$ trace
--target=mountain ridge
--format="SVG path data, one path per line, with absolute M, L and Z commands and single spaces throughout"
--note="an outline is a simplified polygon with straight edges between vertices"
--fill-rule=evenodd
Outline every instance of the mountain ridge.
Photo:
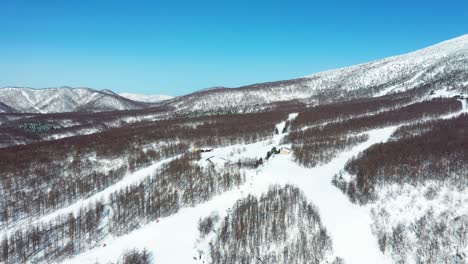
M 109 111 L 139 109 L 150 107 L 154 103 L 162 104 L 183 112 L 200 111 L 211 112 L 221 110 L 226 111 L 245 112 L 254 111 L 271 103 L 298 100 L 309 105 L 313 105 L 366 97 L 375 97 L 422 87 L 424 91 L 446 89 L 457 89 L 464 93 L 468 92 L 468 33 L 459 37 L 448 40 L 408 53 L 356 65 L 316 73 L 293 79 L 259 83 L 232 88 L 228 88 L 220 86 L 203 89 L 184 95 L 176 97 L 162 96 L 164 95 L 149 96 L 127 93 L 117 94 L 109 89 L 100 91 L 85 87 L 74 88 L 66 86 L 40 89 L 25 87 L 10 87 L 0 88 L 0 101 L 3 105 L 0 110 L 4 112 L 9 111 L 23 112 L 48 113 L 80 111 Z M 24 94 L 25 91 L 45 92 L 62 91 L 73 91 L 84 94 L 79 96 L 63 93 L 63 101 L 55 95 L 50 98 L 46 96 L 47 101 L 35 100 L 36 95 Z M 7 89 L 18 89 L 22 91 L 16 93 L 17 99 L 3 95 Z
M 93 112 L 122 110 L 141 109 L 147 107 L 146 103 L 140 102 L 136 102 L 118 95 L 112 92 L 100 91 L 91 88 L 83 87 L 78 87 L 74 88 L 66 86 L 60 87 L 42 88 L 18 87 L 6 87 L 0 88 L 0 102 L 8 108 L 20 113 L 53 113 L 83 111 Z
M 378 96 L 405 91 L 427 85 L 426 89 L 460 88 L 465 91 L 468 80 L 468 34 L 421 49 L 412 52 L 369 62 L 308 75 L 293 79 L 253 84 L 234 88 L 213 90 L 199 93 L 197 92 L 173 99 L 170 103 L 174 107 L 184 110 L 217 110 L 219 104 L 229 108 L 235 108 L 241 106 L 245 108 L 251 108 L 259 104 L 266 104 L 274 102 L 298 99 L 313 105 L 347 99 Z

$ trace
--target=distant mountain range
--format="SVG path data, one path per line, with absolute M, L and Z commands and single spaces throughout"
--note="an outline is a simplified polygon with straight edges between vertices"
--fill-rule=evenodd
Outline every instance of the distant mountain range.
M 48 113 L 71 112 L 95 112 L 120 110 L 141 109 L 149 106 L 147 103 L 132 100 L 114 93 L 109 90 L 104 90 L 100 91 L 89 88 L 77 88 L 65 87 L 38 89 L 22 87 L 8 87 L 6 88 L 0 88 L 0 112 L 17 113 Z
M 148 95 L 125 93 L 119 94 L 107 89 L 101 91 L 90 88 L 74 88 L 66 86 L 65 87 L 49 88 L 40 89 L 25 87 L 10 87 L 0 88 L 0 113 L 49 113 L 72 112 L 96 112 L 141 109 L 149 107 L 156 103 L 173 98 L 174 97 L 163 95 Z

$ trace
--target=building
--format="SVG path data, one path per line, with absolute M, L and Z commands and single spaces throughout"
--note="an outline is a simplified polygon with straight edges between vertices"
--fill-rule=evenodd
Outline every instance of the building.
M 285 155 L 287 155 L 291 153 L 292 151 L 292 150 L 288 148 L 284 148 L 284 147 L 280 149 L 280 154 Z

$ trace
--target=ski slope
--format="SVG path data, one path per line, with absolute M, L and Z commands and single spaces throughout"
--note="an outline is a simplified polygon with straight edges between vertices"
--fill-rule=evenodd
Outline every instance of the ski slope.
M 368 132 L 369 138 L 367 141 L 339 155 L 329 163 L 312 169 L 303 168 L 287 159 L 279 159 L 271 170 L 271 173 L 276 173 L 289 174 L 290 183 L 299 187 L 304 193 L 319 209 L 322 222 L 329 233 L 332 239 L 334 250 L 336 255 L 342 257 L 347 264 L 382 263 L 390 263 L 383 256 L 378 247 L 378 243 L 370 228 L 371 220 L 368 208 L 351 203 L 348 198 L 339 190 L 331 184 L 332 177 L 342 169 L 350 158 L 374 144 L 387 141 L 397 127 L 389 127 L 387 128 L 379 129 Z
M 339 155 L 329 163 L 312 169 L 302 167 L 293 161 L 291 155 L 276 155 L 258 170 L 248 172 L 246 183 L 236 189 L 224 193 L 215 197 L 209 201 L 190 208 L 183 208 L 176 214 L 148 224 L 141 228 L 121 237 L 109 237 L 103 241 L 102 245 L 66 261 L 65 263 L 91 263 L 95 262 L 104 263 L 117 261 L 123 251 L 133 248 L 141 249 L 145 248 L 151 252 L 156 263 L 206 263 L 207 256 L 205 251 L 201 260 L 193 258 L 199 256 L 198 250 L 205 247 L 197 244 L 198 234 L 197 224 L 200 218 L 205 217 L 216 211 L 222 219 L 237 200 L 250 194 L 259 196 L 268 190 L 269 186 L 273 184 L 291 184 L 299 187 L 312 203 L 318 207 L 324 225 L 332 238 L 335 255 L 342 257 L 348 264 L 387 263 L 379 249 L 376 239 L 371 232 L 369 212 L 368 208 L 352 204 L 345 195 L 331 184 L 332 177 L 341 170 L 350 158 L 372 145 L 387 140 L 397 127 L 389 127 L 382 129 L 377 129 L 368 132 L 369 140 Z M 246 152 L 255 155 L 276 145 L 283 135 L 276 135 L 270 143 L 244 145 Z M 229 159 L 229 148 L 222 148 L 204 154 L 204 158 L 214 156 L 224 159 Z

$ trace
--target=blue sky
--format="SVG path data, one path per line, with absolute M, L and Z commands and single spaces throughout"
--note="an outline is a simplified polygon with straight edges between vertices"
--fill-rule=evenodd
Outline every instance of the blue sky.
M 468 33 L 468 4 L 467 0 L 441 1 L 374 1 L 307 1 L 303 0 L 275 1 L 202 1 L 185 1 L 51 0 L 0 0 L 0 86 L 28 86 L 32 87 L 73 86 L 84 86 L 100 89 L 111 89 L 118 92 L 179 95 L 207 87 L 218 86 L 234 87 L 259 82 L 293 78 L 325 70 L 364 62 L 407 52 Z

